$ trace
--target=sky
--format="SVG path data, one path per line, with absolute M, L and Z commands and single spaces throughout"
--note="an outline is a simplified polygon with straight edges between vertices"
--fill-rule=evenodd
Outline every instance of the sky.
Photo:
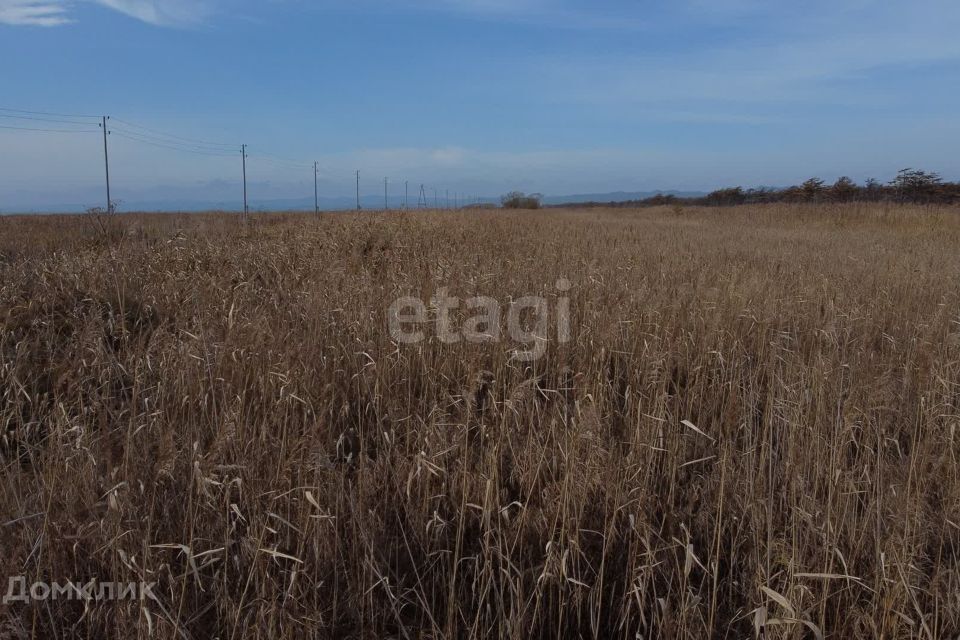
M 104 187 L 103 139 L 95 118 L 107 114 L 113 198 L 130 203 L 184 201 L 242 203 L 240 144 L 249 144 L 248 185 L 252 200 L 313 199 L 313 163 L 318 162 L 321 198 L 351 197 L 359 169 L 363 194 L 382 196 L 384 176 L 394 203 L 409 180 L 412 200 L 420 189 L 492 198 L 514 189 L 551 195 L 652 190 L 706 191 L 723 186 L 787 186 L 813 176 L 891 179 L 899 168 L 918 167 L 960 180 L 960 6 L 953 0 L 811 0 L 802 3 L 764 0 L 0 0 L 0 210 L 102 204 Z

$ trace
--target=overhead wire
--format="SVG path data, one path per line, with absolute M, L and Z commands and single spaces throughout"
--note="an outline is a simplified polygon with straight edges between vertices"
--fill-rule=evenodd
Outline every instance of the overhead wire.
M 229 154 L 224 151 L 222 152 L 202 150 L 162 143 L 147 139 L 140 138 L 123 131 L 111 130 L 110 134 L 136 142 L 170 150 L 178 151 L 200 155 L 225 158 L 232 157 L 234 154 Z
M 130 139 L 155 146 L 205 155 L 215 155 L 230 156 L 238 145 L 218 142 L 212 142 L 184 136 L 170 134 L 155 128 L 149 127 L 118 118 L 111 118 L 111 131 L 117 132 Z M 304 170 L 312 168 L 312 163 L 308 164 L 276 154 L 247 146 L 248 157 L 260 159 L 279 167 L 298 170 Z M 128 128 L 136 130 L 131 132 Z
M 147 134 L 139 134 L 151 137 L 159 137 L 166 138 L 198 146 L 209 147 L 217 147 L 225 149 L 235 149 L 238 145 L 215 142 L 210 142 L 166 133 L 159 130 L 141 125 L 117 118 L 111 118 L 111 122 L 118 123 L 122 125 L 147 132 Z
M 238 145 L 204 140 L 170 133 L 123 119 L 112 117 L 108 125 L 108 132 L 128 140 L 161 148 L 207 156 L 230 157 Z M 90 125 L 94 123 L 72 120 L 61 120 L 57 118 L 87 118 L 99 120 L 99 116 L 54 112 L 25 110 L 0 107 L 0 117 L 62 124 Z M 313 168 L 313 164 L 300 161 L 248 146 L 248 156 L 257 158 L 279 167 L 300 170 Z M 3 129 L 27 131 L 68 133 L 97 131 L 96 129 L 82 130 L 10 126 L 0 125 Z
M 257 149 L 258 148 L 247 146 L 248 153 L 252 156 L 256 156 L 278 165 L 287 165 L 288 168 L 303 169 L 308 168 L 313 169 L 313 162 L 307 163 Z
M 227 154 L 239 150 L 237 146 L 233 146 L 221 148 L 217 147 L 206 147 L 197 145 L 190 143 L 180 142 L 152 135 L 117 127 L 108 126 L 108 131 L 112 133 L 120 133 L 130 137 L 134 137 L 145 142 L 151 142 L 164 145 L 198 151 Z
M 66 120 L 54 118 L 50 118 L 0 113 L 0 118 L 4 118 L 11 119 L 53 123 L 64 124 L 73 124 L 87 126 L 93 126 L 95 123 L 87 121 L 87 122 L 75 120 Z
M 92 115 L 72 114 L 59 113 L 39 111 L 34 111 L 1 107 L 0 106 L 0 111 L 43 116 L 65 117 L 76 118 L 81 118 L 100 119 L 101 116 Z
M 95 133 L 99 131 L 96 129 L 83 130 L 81 129 L 57 129 L 45 128 L 23 127 L 0 125 L 0 129 L 39 132 L 73 133 Z
M 129 141 L 169 150 L 211 157 L 229 158 L 234 156 L 240 145 L 209 141 L 169 133 L 119 118 L 110 117 L 107 126 L 108 133 Z M 64 125 L 73 125 L 92 128 L 75 129 L 26 126 L 0 125 L 0 129 L 7 130 L 53 133 L 97 133 L 101 131 L 99 127 L 102 116 L 16 109 L 0 106 L 0 118 Z M 301 171 L 306 171 L 314 168 L 314 162 L 306 162 L 259 149 L 248 145 L 246 149 L 248 158 L 254 158 L 280 168 Z M 328 180 L 334 172 L 325 167 L 320 172 Z

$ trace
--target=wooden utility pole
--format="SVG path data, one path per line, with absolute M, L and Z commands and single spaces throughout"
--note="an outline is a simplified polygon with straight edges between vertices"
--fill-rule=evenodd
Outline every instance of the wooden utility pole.
M 314 180 L 315 210 L 315 214 L 319 215 L 318 192 L 318 164 L 315 160 L 314 165 Z
M 356 172 L 356 203 L 357 211 L 361 211 L 360 196 L 360 172 L 358 169 Z
M 384 179 L 384 204 L 385 202 L 384 211 L 389 210 L 388 199 L 388 179 L 386 176 Z
M 108 134 L 107 123 L 109 116 L 103 116 L 101 126 L 103 130 L 104 149 L 106 184 L 107 206 L 106 211 L 107 215 L 113 212 L 113 208 L 110 191 L 110 184 L 109 163 L 107 138 Z
M 244 221 L 246 221 L 249 211 L 247 195 L 246 166 L 246 160 L 247 156 L 246 151 L 246 145 L 243 143 L 242 148 L 243 185 L 244 209 Z

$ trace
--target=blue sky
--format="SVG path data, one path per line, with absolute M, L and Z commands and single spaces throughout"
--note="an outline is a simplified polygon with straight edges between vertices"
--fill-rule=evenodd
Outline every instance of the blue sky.
M 320 162 L 322 196 L 352 195 L 354 170 L 361 169 L 364 193 L 382 193 L 382 176 L 474 195 L 494 196 L 514 188 L 551 194 L 658 189 L 705 190 L 728 185 L 787 185 L 811 176 L 889 179 L 901 167 L 918 166 L 960 179 L 960 119 L 960 5 L 948 0 L 763 2 L 752 0 L 597 1 L 573 0 L 0 0 L 0 108 L 74 115 L 112 115 L 111 162 L 115 197 L 129 201 L 230 198 L 239 182 L 239 144 L 250 144 L 249 177 L 254 198 L 312 197 L 312 161 Z M 102 141 L 96 133 L 53 133 L 0 129 L 0 208 L 97 201 L 102 190 Z M 235 157 L 206 156 L 143 143 L 169 139 L 140 127 L 185 138 L 233 145 Z M 87 126 L 0 117 L 0 125 L 83 128 Z

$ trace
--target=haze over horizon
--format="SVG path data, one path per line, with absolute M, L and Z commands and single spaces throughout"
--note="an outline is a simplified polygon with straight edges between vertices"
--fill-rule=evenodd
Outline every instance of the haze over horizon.
M 0 0 L 0 128 L 0 148 L 0 210 L 79 203 L 102 204 L 103 144 L 94 116 L 110 114 L 111 181 L 115 200 L 215 201 L 236 196 L 240 178 L 240 143 L 250 144 L 248 167 L 252 201 L 313 198 L 313 161 L 319 162 L 321 197 L 346 198 L 355 193 L 354 171 L 360 168 L 363 194 L 382 194 L 383 176 L 390 176 L 394 198 L 409 179 L 414 203 L 418 184 L 489 199 L 513 189 L 558 195 L 620 191 L 708 191 L 722 186 L 793 185 L 811 176 L 891 179 L 900 168 L 914 165 L 958 179 L 960 131 L 954 116 L 960 104 L 960 7 L 945 0 L 902 2 L 854 0 L 839 8 L 823 0 L 796 7 L 746 0 L 655 2 L 560 0 L 363 0 L 354 2 L 289 0 Z

